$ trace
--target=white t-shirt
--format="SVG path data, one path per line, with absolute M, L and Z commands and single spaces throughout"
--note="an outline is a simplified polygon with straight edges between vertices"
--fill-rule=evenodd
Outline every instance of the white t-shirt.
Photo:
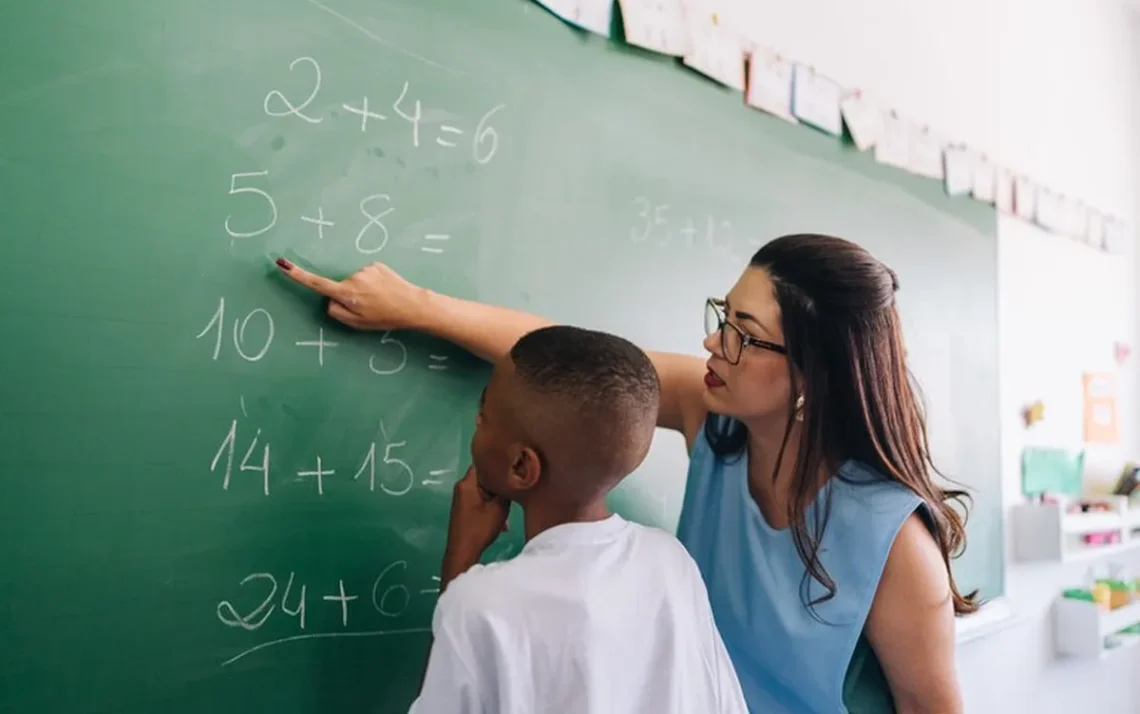
M 409 714 L 747 714 L 740 686 L 712 616 L 707 592 L 696 565 L 679 541 L 664 531 L 631 523 L 614 514 L 602 522 L 563 524 L 536 535 L 511 561 L 475 567 L 454 580 L 440 597 L 433 618 L 434 641 L 423 687 Z

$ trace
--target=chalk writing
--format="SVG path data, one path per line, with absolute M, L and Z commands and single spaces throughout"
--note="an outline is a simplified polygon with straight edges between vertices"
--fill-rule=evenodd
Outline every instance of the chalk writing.
M 216 329 L 215 338 L 215 342 L 212 355 L 212 359 L 216 361 L 220 355 L 225 315 L 225 299 L 223 297 L 219 299 L 219 306 L 210 320 L 206 325 L 195 337 L 195 339 L 200 339 L 206 335 L 212 329 Z
M 441 146 L 449 148 L 457 147 L 457 143 L 449 137 L 461 135 L 464 133 L 462 129 L 448 125 L 440 125 L 440 134 L 436 139 L 436 143 Z
M 292 103 L 280 89 L 272 89 L 264 96 L 263 109 L 271 117 L 296 117 L 309 124 L 320 124 L 324 118 L 306 112 L 321 90 L 322 70 L 316 59 L 309 56 L 295 58 L 288 66 L 290 73 L 305 71 L 305 66 L 312 72 L 313 82 L 307 97 L 298 104 Z M 391 104 L 392 111 L 410 125 L 412 148 L 421 147 L 421 136 L 424 120 L 424 108 L 420 99 L 416 98 L 409 81 L 404 80 L 398 94 L 394 90 L 395 101 Z M 494 115 L 506 108 L 506 104 L 497 104 L 482 116 L 472 134 L 472 156 L 478 164 L 487 164 L 498 150 L 499 132 L 488 123 Z M 359 118 L 359 130 L 363 133 L 369 132 L 372 122 L 387 122 L 389 116 L 374 109 L 369 96 L 364 95 L 359 99 L 342 101 L 340 105 L 348 114 Z M 468 131 L 462 127 L 451 124 L 440 123 L 436 128 L 435 144 L 445 149 L 457 148 Z
M 315 477 L 317 487 L 318 495 L 323 497 L 324 493 L 323 487 L 325 476 L 335 475 L 336 471 L 332 469 L 323 469 L 321 456 L 317 454 L 315 468 L 307 470 L 298 471 L 296 476 L 300 479 Z
M 415 475 L 410 465 L 395 455 L 395 450 L 406 446 L 406 441 L 391 441 L 383 422 L 380 422 L 379 427 L 384 445 L 382 464 L 388 468 L 389 472 L 394 471 L 397 475 L 396 484 L 390 487 L 382 477 L 380 485 L 381 490 L 388 495 L 399 496 L 407 494 L 413 486 L 415 481 Z M 370 492 L 374 491 L 376 484 L 377 454 L 377 442 L 371 442 L 359 468 L 354 476 L 354 480 L 358 480 L 361 476 L 367 473 Z
M 273 341 L 274 333 L 274 324 L 272 318 L 268 312 L 261 308 L 256 308 L 241 319 L 240 326 L 235 318 L 233 330 L 233 341 L 235 349 L 239 356 L 248 361 L 254 362 L 258 361 L 264 357 Z M 263 343 L 257 351 L 247 353 L 244 347 L 246 330 L 251 320 L 256 317 L 263 318 L 267 328 Z
M 235 602 L 240 598 L 220 600 L 215 607 L 216 617 L 224 627 L 251 632 L 262 630 L 278 611 L 296 619 L 297 633 L 263 642 L 247 648 L 223 661 L 224 667 L 255 652 L 290 642 L 322 638 L 352 638 L 430 632 L 426 624 L 396 629 L 349 629 L 362 619 L 367 627 L 367 615 L 351 605 L 362 598 L 344 579 L 339 577 L 320 599 L 339 610 L 339 628 L 324 632 L 307 632 L 307 587 L 294 572 L 289 572 L 287 579 L 278 577 L 269 572 L 259 571 L 245 576 L 238 584 L 238 590 L 249 590 L 252 600 L 247 596 L 241 599 L 249 604 L 246 612 L 241 612 Z M 408 563 L 402 559 L 385 565 L 371 582 L 370 597 L 371 610 L 385 621 L 405 617 L 414 601 L 427 598 L 424 602 L 429 604 L 439 593 L 440 578 L 435 575 L 413 586 L 407 579 Z M 279 584 L 282 579 L 287 580 L 283 593 Z M 280 633 L 280 627 L 275 625 L 272 630 Z
M 275 320 L 265 308 L 255 308 L 241 317 L 229 319 L 227 315 L 228 305 L 224 295 L 201 330 L 193 338 L 207 342 L 211 361 L 218 361 L 226 344 L 232 344 L 234 353 L 243 360 L 250 362 L 260 362 L 267 356 L 276 337 Z M 409 364 L 409 351 L 403 341 L 392 336 L 391 331 L 385 331 L 380 336 L 378 349 L 369 355 L 367 366 L 371 373 L 382 376 L 390 376 L 402 372 Z M 328 338 L 323 327 L 318 327 L 316 338 L 297 339 L 292 343 L 297 347 L 314 349 L 318 369 L 324 366 L 327 352 L 340 347 L 340 342 Z M 427 355 L 427 370 L 437 372 L 449 370 L 449 355 L 431 353 Z
M 339 594 L 333 595 L 327 595 L 323 596 L 323 600 L 328 601 L 339 602 L 341 607 L 342 617 L 342 627 L 347 627 L 348 623 L 348 604 L 353 601 L 357 600 L 359 596 L 353 595 L 346 595 L 345 588 L 343 579 L 338 581 Z
M 322 137 L 338 130 L 362 147 L 366 133 L 369 156 L 394 159 L 403 168 L 410 152 L 425 156 L 449 154 L 450 162 L 425 165 L 437 180 L 445 169 L 457 167 L 456 177 L 492 161 L 506 141 L 506 105 L 490 101 L 466 114 L 432 106 L 425 87 L 400 78 L 387 87 L 348 87 L 346 94 L 333 98 L 319 60 L 306 54 L 278 67 L 279 77 L 261 88 L 264 123 L 301 132 L 316 124 Z M 227 654 L 223 667 L 264 649 L 299 640 L 332 637 L 367 637 L 430 632 L 426 622 L 402 625 L 427 615 L 440 590 L 440 576 L 415 575 L 415 565 L 400 559 L 368 572 L 365 580 L 350 572 L 315 578 L 296 572 L 256 570 L 236 581 L 214 607 L 219 624 L 235 637 L 260 639 Z M 334 244 L 316 248 L 311 241 L 344 242 L 343 249 L 367 256 L 404 249 L 437 256 L 462 246 L 452 224 L 437 224 L 431 216 L 405 216 L 406 206 L 389 185 L 372 186 L 348 198 L 358 204 L 359 217 L 347 206 L 336 208 L 343 195 L 340 189 L 305 193 L 291 206 L 277 170 L 247 165 L 230 175 L 228 194 L 223 198 L 224 170 L 213 190 L 225 204 L 223 227 L 232 249 L 238 240 L 262 238 L 267 245 L 249 251 L 274 248 L 294 230 L 309 242 L 310 258 L 317 262 L 342 254 Z M 443 462 L 418 461 L 404 428 L 392 420 L 347 458 L 310 451 L 300 461 L 283 465 L 278 451 L 274 490 L 293 489 L 311 500 L 339 495 L 336 488 L 363 493 L 365 481 L 369 491 L 400 498 L 421 487 L 436 500 L 454 483 L 458 465 L 455 456 Z M 245 480 L 259 479 L 264 496 L 270 496 L 272 442 L 280 443 L 272 422 L 259 421 L 242 396 L 230 424 L 218 423 L 207 479 L 212 490 L 216 477 L 226 492 L 256 489 Z M 215 362 L 252 363 L 263 363 L 274 348 L 279 329 L 268 309 L 254 305 L 240 305 L 224 296 L 202 310 L 195 347 Z M 448 371 L 452 364 L 446 351 L 411 353 L 404 341 L 385 331 L 369 352 L 366 366 L 371 374 L 387 377 L 403 373 L 412 360 L 421 373 L 413 379 Z M 327 322 L 302 329 L 281 327 L 279 336 L 322 369 L 327 356 L 338 369 L 354 352 L 323 333 Z M 268 133 L 276 152 L 286 145 L 280 129 Z M 390 381 L 383 389 L 398 389 L 403 382 Z M 353 468 L 353 485 L 342 477 Z M 391 246 L 391 242 L 414 241 L 412 245 Z M 364 361 L 358 357 L 357 367 L 363 375 Z M 416 530 L 426 537 L 432 529 Z
M 232 226 L 233 214 L 227 215 L 224 224 L 225 230 L 232 239 L 255 237 L 264 234 L 273 228 L 276 224 L 278 216 L 278 210 L 274 199 L 264 190 L 253 185 L 257 180 L 268 176 L 268 170 L 233 173 L 231 177 L 229 195 L 249 195 L 258 197 L 256 201 L 263 204 L 268 212 L 268 216 L 260 227 L 250 230 L 237 230 Z
M 381 252 L 388 244 L 390 233 L 388 225 L 383 219 L 394 212 L 396 208 L 390 194 L 373 194 L 364 197 L 359 203 L 359 212 L 366 219 L 355 237 L 355 247 L 360 254 L 369 255 Z M 452 237 L 449 233 L 431 232 L 423 235 L 424 244 L 420 249 L 423 253 L 442 254 Z M 322 206 L 317 206 L 316 215 L 300 215 L 300 221 L 316 226 L 318 240 L 325 240 L 325 228 L 335 227 L 337 222 L 326 216 Z
M 395 575 L 403 573 L 407 570 L 407 563 L 401 560 L 393 563 L 383 569 L 373 583 L 371 601 L 375 610 L 380 614 L 387 617 L 398 617 L 406 611 L 411 602 L 411 594 L 409 588 L 401 582 L 393 584 L 392 581 Z M 389 573 L 393 573 L 393 578 L 387 577 Z M 381 590 L 382 585 L 386 586 Z
M 220 601 L 216 607 L 216 613 L 219 620 L 228 627 L 237 627 L 251 631 L 256 630 L 263 626 L 277 606 L 273 601 L 278 589 L 277 579 L 271 573 L 257 572 L 247 576 L 238 584 L 243 587 L 248 583 L 261 580 L 268 581 L 269 591 L 259 605 L 244 616 L 238 615 L 235 607 L 227 600 Z
M 236 352 L 242 359 L 252 362 L 260 361 L 267 353 L 274 339 L 275 328 L 273 318 L 264 308 L 256 308 L 239 320 L 235 318 L 233 322 L 232 335 L 233 345 Z M 219 299 L 218 307 L 204 328 L 194 338 L 201 339 L 214 330 L 214 345 L 211 359 L 217 361 L 221 350 L 226 308 L 224 296 Z M 264 324 L 264 337 L 259 347 L 255 344 L 246 345 L 246 330 L 254 320 Z
M 400 105 L 404 100 L 409 89 L 409 82 L 405 81 L 399 96 L 393 104 L 393 109 L 397 114 L 411 123 L 412 127 L 413 147 L 419 147 L 419 123 L 422 116 L 422 109 L 420 100 L 416 99 L 413 105 L 412 113 L 410 115 L 400 108 Z
M 263 102 L 263 108 L 267 115 L 277 117 L 296 116 L 309 123 L 316 124 L 321 122 L 322 118 L 304 115 L 303 111 L 316 97 L 320 89 L 321 83 L 321 70 L 316 60 L 311 57 L 305 56 L 293 60 L 288 67 L 291 73 L 298 64 L 307 64 L 312 66 L 315 76 L 313 87 L 308 97 L 299 105 L 293 105 L 279 90 L 273 89 L 266 96 Z M 279 101 L 279 106 L 285 106 L 284 111 L 275 110 L 270 107 L 271 98 Z
M 225 667 L 257 652 L 291 642 L 320 639 L 345 638 L 370 638 L 399 635 L 427 634 L 431 632 L 430 627 L 412 627 L 345 632 L 319 632 L 303 633 L 264 642 L 244 650 L 221 662 L 220 666 Z
M 635 209 L 636 220 L 631 226 L 629 235 L 632 242 L 649 244 L 661 247 L 676 245 L 691 249 L 701 244 L 714 252 L 731 254 L 736 246 L 733 222 L 707 214 L 700 223 L 691 216 L 671 220 L 671 205 L 655 203 L 645 196 L 638 196 L 632 202 Z
M 295 346 L 306 347 L 315 347 L 318 355 L 318 365 L 323 367 L 324 361 L 324 352 L 326 348 L 335 348 L 339 346 L 339 343 L 325 340 L 323 328 L 318 328 L 318 338 L 315 340 L 299 341 L 295 342 Z
M 229 489 L 233 472 L 235 452 L 235 445 L 238 434 L 238 419 L 233 419 L 228 430 L 225 435 L 210 464 L 210 471 L 214 472 L 221 466 L 223 473 L 222 487 L 224 491 Z M 262 473 L 263 493 L 268 497 L 270 486 L 270 444 L 263 444 L 259 462 L 255 464 L 249 462 L 259 444 L 261 430 L 257 429 L 246 450 L 239 465 L 239 472 L 258 472 Z
M 731 252 L 734 246 L 735 239 L 733 225 L 729 220 L 716 220 L 711 215 L 706 218 L 706 226 L 705 239 L 709 247 L 726 252 Z
M 667 203 L 654 206 L 646 197 L 638 197 L 634 199 L 634 204 L 640 207 L 638 211 L 638 216 L 641 220 L 638 225 L 631 228 L 631 239 L 635 242 L 643 242 L 649 239 L 654 229 L 667 225 L 667 213 L 670 207 Z
M 216 604 L 216 614 L 219 621 L 227 627 L 253 631 L 263 627 L 279 606 L 286 615 L 298 618 L 297 625 L 303 631 L 306 627 L 306 605 L 307 585 L 298 581 L 295 572 L 290 572 L 280 601 L 276 600 L 280 587 L 278 578 L 269 572 L 255 572 L 244 577 L 239 583 L 239 590 L 255 583 L 263 583 L 255 593 L 263 593 L 255 606 L 242 616 L 231 600 L 223 599 Z M 398 618 L 405 614 L 413 601 L 412 590 L 405 579 L 408 568 L 408 561 L 398 560 L 383 567 L 372 582 L 370 602 L 375 612 L 387 618 Z M 335 603 L 340 611 L 341 627 L 349 627 L 351 603 L 361 598 L 345 585 L 344 579 L 337 579 L 335 589 L 321 597 L 323 602 Z M 416 589 L 418 595 L 434 595 L 439 593 L 439 576 L 431 576 L 424 586 Z M 297 604 L 290 610 L 288 601 L 297 586 Z
M 480 164 L 487 164 L 494 155 L 498 147 L 498 132 L 488 124 L 489 119 L 500 110 L 505 109 L 505 105 L 499 104 L 486 113 L 477 125 L 473 147 L 473 158 Z
M 421 247 L 421 251 L 431 253 L 438 254 L 444 252 L 443 242 L 450 240 L 450 236 L 446 234 L 425 234 L 424 239 L 435 245 L 426 245 Z
M 368 119 L 374 119 L 382 121 L 386 120 L 387 116 L 370 111 L 368 97 L 364 95 L 359 106 L 354 106 L 347 103 L 342 104 L 343 108 L 351 113 L 358 114 L 361 118 L 361 132 L 367 132 Z
M 297 603 L 296 607 L 291 610 L 287 607 L 290 595 L 294 582 L 295 573 L 290 572 L 285 591 L 280 602 L 282 612 L 288 615 L 293 616 L 298 618 L 298 623 L 301 630 L 305 629 L 306 600 L 307 588 L 305 584 L 300 585 Z
M 377 355 L 375 352 L 370 356 L 368 365 L 370 370 L 375 374 L 382 375 L 390 375 L 398 373 L 405 368 L 408 360 L 408 354 L 407 349 L 402 342 L 390 336 L 391 332 L 387 331 L 383 333 L 380 342 L 381 346 L 390 346 L 389 352 L 394 348 L 399 354 L 399 358 L 394 367 L 384 367 L 382 368 L 377 366 Z
M 302 216 L 300 220 L 317 225 L 317 235 L 319 240 L 324 240 L 324 227 L 334 227 L 335 223 L 325 219 L 322 206 L 317 206 L 317 217 Z
M 368 220 L 356 236 L 355 245 L 358 251 L 366 255 L 377 253 L 383 249 L 387 243 L 389 237 L 388 228 L 379 220 L 394 211 L 390 197 L 386 194 L 374 194 L 366 197 L 360 201 L 359 208 L 361 214 Z M 375 244 L 371 246 L 365 247 L 364 240 L 369 229 L 375 225 L 380 235 Z M 370 207 L 377 202 L 382 202 L 387 205 L 383 210 L 375 214 Z

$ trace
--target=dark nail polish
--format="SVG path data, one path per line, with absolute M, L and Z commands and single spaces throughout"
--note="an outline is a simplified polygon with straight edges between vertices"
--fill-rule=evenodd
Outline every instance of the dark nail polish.
M 277 266 L 281 269 L 287 272 L 293 268 L 293 264 L 289 261 L 284 258 L 278 258 L 276 261 Z

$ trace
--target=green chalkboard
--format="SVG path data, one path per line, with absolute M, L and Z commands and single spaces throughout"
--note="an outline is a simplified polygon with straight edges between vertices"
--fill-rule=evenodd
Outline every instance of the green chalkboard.
M 956 567 L 963 582 L 996 596 L 1002 589 L 998 464 L 995 223 L 992 208 L 944 197 L 938 184 L 881 167 L 828 137 L 748 111 L 734 95 L 664 59 L 575 31 L 526 0 L 242 0 L 41 2 L 0 7 L 0 235 L 0 596 L 0 712 L 401 712 L 412 700 L 424 660 L 452 481 L 464 467 L 483 366 L 448 345 L 408 334 L 358 335 L 327 322 L 317 301 L 286 286 L 270 264 L 277 254 L 337 275 L 381 259 L 426 286 L 623 333 L 648 347 L 700 352 L 702 299 L 724 292 L 758 243 L 786 231 L 834 231 L 864 243 L 898 270 L 913 362 L 931 405 L 932 439 L 947 472 L 971 486 L 978 497 L 968 554 Z M 676 521 L 686 464 L 680 439 L 666 435 L 614 503 L 632 517 L 668 526 Z M 487 557 L 504 558 L 519 546 L 517 526 Z

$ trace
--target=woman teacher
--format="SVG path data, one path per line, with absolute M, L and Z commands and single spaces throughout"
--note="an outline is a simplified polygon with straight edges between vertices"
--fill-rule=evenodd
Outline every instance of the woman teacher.
M 897 712 L 960 712 L 962 707 L 955 666 L 955 616 L 976 610 L 975 595 L 959 593 L 948 563 L 964 545 L 964 519 L 950 504 L 964 494 L 935 485 L 922 408 L 911 384 L 895 294 L 899 286 L 894 272 L 856 244 L 828 235 L 789 235 L 763 245 L 726 295 L 706 302 L 706 359 L 670 353 L 650 353 L 663 387 L 658 426 L 683 433 L 691 460 L 677 535 L 696 560 L 707 584 L 714 615 L 738 674 L 750 710 L 758 714 L 859 711 L 880 706 Z M 287 276 L 329 298 L 329 316 L 359 330 L 418 330 L 449 341 L 485 359 L 498 361 L 522 334 L 551 323 L 531 314 L 449 297 L 410 284 L 385 265 L 374 264 L 338 283 L 281 260 L 277 263 Z

